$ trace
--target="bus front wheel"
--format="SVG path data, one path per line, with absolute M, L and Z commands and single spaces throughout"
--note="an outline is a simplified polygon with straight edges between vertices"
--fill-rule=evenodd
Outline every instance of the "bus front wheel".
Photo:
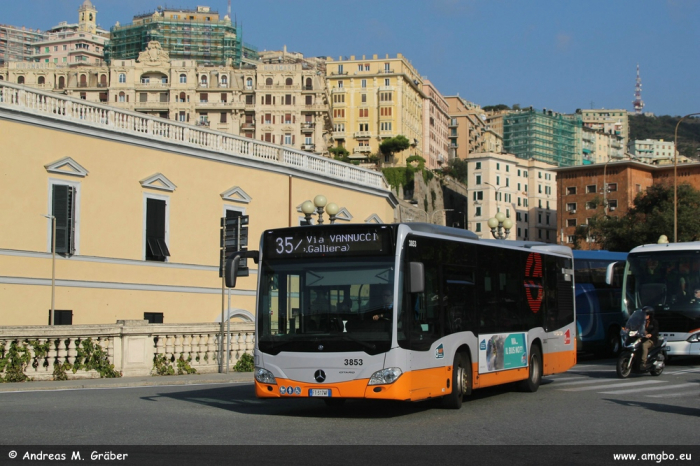
M 449 409 L 460 409 L 463 401 L 463 397 L 471 393 L 472 385 L 472 376 L 470 356 L 466 353 L 456 352 L 453 364 L 451 385 L 452 392 L 442 398 L 442 407 Z
M 524 392 L 535 392 L 538 390 L 542 377 L 542 358 L 541 351 L 538 346 L 533 345 L 531 349 L 529 363 L 529 373 L 528 378 L 520 382 L 519 383 L 519 389 Z

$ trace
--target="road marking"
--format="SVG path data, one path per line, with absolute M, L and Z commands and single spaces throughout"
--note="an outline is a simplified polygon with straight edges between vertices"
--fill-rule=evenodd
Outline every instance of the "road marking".
M 698 386 L 698 383 L 683 383 L 685 384 L 669 385 L 659 386 L 639 388 L 633 389 L 627 389 L 611 391 L 605 391 L 599 393 L 608 394 L 623 394 L 641 392 L 645 391 L 668 390 L 685 387 L 694 386 Z M 663 395 L 657 395 L 660 396 L 665 396 Z
M 584 380 L 580 381 L 568 382 L 564 382 L 557 384 L 557 388 L 565 386 L 580 385 L 587 385 L 604 383 L 611 382 L 619 381 L 619 379 L 593 379 L 587 378 Z
M 681 392 L 670 394 L 650 395 L 646 395 L 647 397 L 656 398 L 672 398 L 683 397 L 694 396 L 698 394 L 697 390 L 693 391 Z
M 700 372 L 700 368 L 692 368 L 690 369 L 685 369 L 674 371 L 670 371 L 670 373 L 667 369 L 667 373 L 670 375 L 676 375 L 690 373 L 696 373 Z
M 647 380 L 648 381 L 628 382 L 620 383 L 603 386 L 598 385 L 591 387 L 581 387 L 575 388 L 561 389 L 559 390 L 566 391 L 580 391 L 605 390 L 609 388 L 626 387 L 653 384 L 662 383 L 666 383 L 665 381 Z
M 228 382 L 213 382 L 186 384 L 163 384 L 159 385 L 155 384 L 127 386 L 103 387 L 87 387 L 65 388 L 40 388 L 24 390 L 0 390 L 0 395 L 4 394 L 21 393 L 33 393 L 56 392 L 81 391 L 86 390 L 121 390 L 128 389 L 151 388 L 174 387 L 186 388 L 187 387 L 205 386 L 216 385 L 232 385 L 253 384 L 252 382 L 246 381 L 232 381 Z

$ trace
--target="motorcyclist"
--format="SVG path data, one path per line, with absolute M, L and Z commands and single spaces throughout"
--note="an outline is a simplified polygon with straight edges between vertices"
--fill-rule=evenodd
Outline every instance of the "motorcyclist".
M 646 370 L 648 369 L 647 364 L 647 356 L 650 349 L 658 343 L 659 324 L 654 317 L 654 309 L 650 306 L 645 306 L 641 309 L 645 312 L 645 321 L 644 334 L 645 340 L 642 344 L 641 363 L 641 367 Z

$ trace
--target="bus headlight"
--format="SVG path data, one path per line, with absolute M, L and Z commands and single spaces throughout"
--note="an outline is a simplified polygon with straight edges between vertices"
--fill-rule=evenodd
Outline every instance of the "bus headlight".
M 267 384 L 276 385 L 276 380 L 273 374 L 269 370 L 259 367 L 255 367 L 254 376 L 257 381 L 261 383 Z
M 696 343 L 700 342 L 700 332 L 693 334 L 686 340 L 691 343 Z
M 402 374 L 401 368 L 396 367 L 392 367 L 383 369 L 372 374 L 368 385 L 372 385 L 389 384 L 394 383 Z

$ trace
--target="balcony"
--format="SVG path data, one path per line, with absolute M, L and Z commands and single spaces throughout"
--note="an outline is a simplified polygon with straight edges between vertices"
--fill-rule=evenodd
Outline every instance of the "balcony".
M 337 140 L 340 139 L 344 139 L 346 138 L 346 134 L 345 131 L 334 131 L 332 134 L 333 139 Z
M 369 146 L 358 146 L 353 148 L 353 153 L 371 153 L 371 147 Z
M 315 149 L 315 144 L 302 144 L 301 147 L 302 150 L 309 151 L 314 151 Z
M 456 119 L 450 119 L 449 124 L 448 122 L 448 127 L 450 128 L 454 128 L 458 127 L 458 120 Z
M 372 137 L 371 132 L 367 131 L 361 131 L 359 132 L 355 132 L 352 136 L 356 139 L 369 139 Z
M 301 124 L 301 132 L 304 133 L 313 133 L 313 132 L 315 128 L 315 123 L 309 122 L 304 122 L 302 123 Z
M 335 87 L 337 88 L 332 88 L 331 91 L 333 93 L 344 93 L 346 92 L 346 88 L 342 87 Z
M 255 122 L 253 121 L 251 122 L 245 122 L 241 123 L 241 130 L 254 130 L 255 128 Z
M 396 136 L 396 134 L 391 131 L 380 131 L 379 136 L 381 138 L 392 138 Z

